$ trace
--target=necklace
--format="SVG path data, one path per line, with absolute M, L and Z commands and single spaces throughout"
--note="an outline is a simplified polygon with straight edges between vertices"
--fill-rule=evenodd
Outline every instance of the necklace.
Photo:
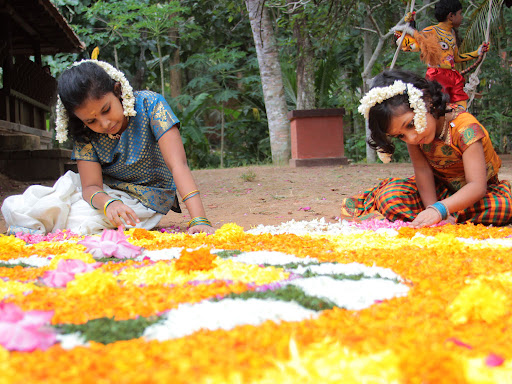
M 440 135 L 437 137 L 441 140 L 444 140 L 445 144 L 449 145 L 451 140 L 451 138 L 449 134 L 449 128 L 448 130 L 449 124 L 449 120 L 447 116 L 445 116 L 445 119 L 443 125 L 442 131 Z
M 108 136 L 110 139 L 119 140 L 121 136 L 121 135 L 124 131 L 128 125 L 128 124 L 130 120 L 128 116 L 127 118 L 127 122 L 126 127 L 119 132 L 120 133 L 114 134 L 110 134 L 109 132 Z

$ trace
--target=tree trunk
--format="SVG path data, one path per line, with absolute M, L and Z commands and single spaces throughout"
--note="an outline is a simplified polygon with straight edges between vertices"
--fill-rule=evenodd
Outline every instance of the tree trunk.
M 161 83 L 161 93 L 165 98 L 165 82 L 164 71 L 162 55 L 161 50 L 161 46 L 158 38 L 156 41 L 158 55 L 160 71 Z
M 221 140 L 220 159 L 220 168 L 224 168 L 224 145 L 225 139 L 224 135 L 225 129 L 224 106 L 224 102 L 221 106 Z
M 171 42 L 175 47 L 175 49 L 171 57 L 170 64 L 170 89 L 171 97 L 174 98 L 181 95 L 182 84 L 181 81 L 181 70 L 177 67 L 180 62 L 180 51 L 179 47 L 180 39 L 178 27 L 174 27 L 169 29 L 169 35 Z M 170 16 L 173 17 L 173 15 Z
M 118 54 L 116 46 L 114 44 L 114 55 L 115 65 L 116 69 L 119 69 L 118 56 Z
M 363 52 L 364 68 L 366 68 L 370 62 L 373 53 L 372 44 L 372 40 L 373 36 L 370 32 L 365 30 L 363 34 Z M 366 157 L 367 163 L 376 163 L 376 152 L 366 142 Z M 370 84 L 369 83 L 370 80 L 365 71 L 363 74 L 363 93 L 366 93 L 369 89 Z M 370 136 L 370 132 L 367 119 L 365 121 L 365 135 L 367 141 Z M 365 21 L 365 27 L 367 28 L 371 27 L 370 19 L 366 18 Z
M 307 24 L 307 16 L 302 12 L 302 8 L 298 7 L 294 12 L 295 20 L 293 27 L 293 35 L 297 42 L 297 64 L 296 73 L 297 79 L 297 110 L 312 109 L 316 108 L 315 87 L 315 77 L 314 52 L 308 31 Z M 297 0 L 287 0 L 289 5 Z
M 278 52 L 275 38 L 267 9 L 264 6 L 264 0 L 245 0 L 249 16 L 256 49 L 259 66 L 269 130 L 272 158 L 274 164 L 287 164 L 291 154 L 290 135 L 290 124 L 287 118 L 287 109 L 285 97 L 281 70 L 278 58 Z
M 146 46 L 145 41 L 147 36 L 147 32 L 143 32 L 141 36 L 142 36 L 142 41 L 140 47 L 140 51 L 139 58 L 136 64 L 137 68 L 134 78 L 132 82 L 134 90 L 140 90 L 144 88 L 145 74 L 145 61 L 146 63 L 145 54 L 145 48 Z

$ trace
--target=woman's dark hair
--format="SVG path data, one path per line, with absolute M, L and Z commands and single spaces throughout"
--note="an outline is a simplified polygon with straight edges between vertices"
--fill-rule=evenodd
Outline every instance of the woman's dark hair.
M 409 95 L 406 93 L 389 98 L 369 109 L 369 122 L 370 136 L 368 143 L 371 148 L 390 154 L 394 153 L 395 147 L 387 135 L 387 131 L 392 117 L 397 113 L 404 113 L 411 110 L 409 103 Z M 427 104 L 431 107 L 427 112 L 432 114 L 436 119 L 446 114 L 446 104 L 450 97 L 442 91 L 442 86 L 436 81 L 430 81 L 421 76 L 409 71 L 399 70 L 390 70 L 381 73 L 374 78 L 371 88 L 388 86 L 393 84 L 397 80 L 412 84 L 416 88 L 422 91 Z
M 438 22 L 444 22 L 447 18 L 450 13 L 455 13 L 462 9 L 462 5 L 459 0 L 441 0 L 435 4 L 435 9 L 434 16 Z
M 62 73 L 58 80 L 58 94 L 68 114 L 69 118 L 68 128 L 70 136 L 75 140 L 88 141 L 91 130 L 85 126 L 83 122 L 75 116 L 74 112 L 86 99 L 98 99 L 110 92 L 115 92 L 115 81 L 106 73 L 104 69 L 92 62 L 85 62 L 81 64 L 70 68 Z

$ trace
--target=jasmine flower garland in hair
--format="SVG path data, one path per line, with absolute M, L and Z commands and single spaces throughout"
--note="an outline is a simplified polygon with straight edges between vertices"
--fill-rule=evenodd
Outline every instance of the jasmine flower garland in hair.
M 419 133 L 424 132 L 427 124 L 426 119 L 426 115 L 427 111 L 425 103 L 422 97 L 423 95 L 422 91 L 418 89 L 409 83 L 406 84 L 400 80 L 396 80 L 392 85 L 384 87 L 376 87 L 371 89 L 360 101 L 360 105 L 357 110 L 368 119 L 370 109 L 376 105 L 381 103 L 386 100 L 393 97 L 407 92 L 409 99 L 409 104 L 414 113 L 414 120 L 415 130 Z
M 133 93 L 133 89 L 123 73 L 110 64 L 106 62 L 95 60 L 82 60 L 73 64 L 72 67 L 77 66 L 86 62 L 91 62 L 101 67 L 112 79 L 121 84 L 121 94 L 123 110 L 123 114 L 128 117 L 132 116 L 136 116 L 136 112 L 134 108 L 135 100 Z M 59 143 L 64 143 L 68 137 L 68 127 L 69 117 L 65 108 L 59 96 L 57 97 L 56 112 L 56 138 Z

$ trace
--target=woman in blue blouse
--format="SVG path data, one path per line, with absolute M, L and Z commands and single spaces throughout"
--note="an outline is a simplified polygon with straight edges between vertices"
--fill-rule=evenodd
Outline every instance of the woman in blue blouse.
M 88 202 L 93 211 L 89 215 L 102 215 L 106 228 L 130 226 L 144 227 L 153 226 L 160 218 L 171 210 L 181 213 L 176 193 L 180 194 L 191 216 L 188 226 L 188 233 L 206 232 L 212 234 L 213 228 L 206 216 L 198 190 L 187 162 L 179 131 L 180 123 L 164 98 L 159 94 L 149 91 L 134 92 L 123 74 L 108 63 L 95 60 L 83 60 L 64 71 L 58 81 L 57 124 L 57 140 L 64 143 L 70 134 L 74 144 L 72 158 L 77 161 L 83 200 Z M 16 215 L 11 214 L 11 209 L 7 209 L 4 215 L 8 224 L 21 227 L 35 227 L 16 221 Z M 44 223 L 36 226 L 36 232 L 46 232 L 61 228 Z M 65 220 L 60 219 L 61 226 L 71 229 Z M 73 213 L 72 201 L 69 214 Z M 44 222 L 42 218 L 37 218 L 37 222 Z M 81 233 L 90 231 L 81 229 Z

